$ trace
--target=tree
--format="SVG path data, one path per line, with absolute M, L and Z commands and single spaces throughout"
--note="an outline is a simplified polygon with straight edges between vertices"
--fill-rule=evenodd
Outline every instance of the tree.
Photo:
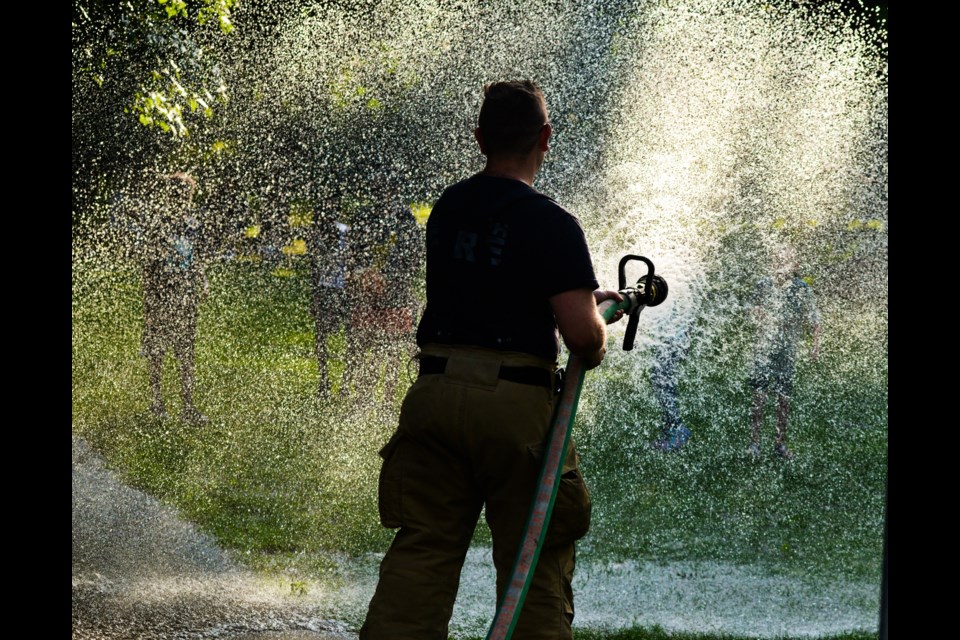
M 182 149 L 176 144 L 186 139 L 229 98 L 220 54 L 223 38 L 233 31 L 232 12 L 237 0 L 132 0 L 114 3 L 108 0 L 75 0 L 72 5 L 72 131 L 73 217 L 75 222 L 116 190 L 118 177 L 131 175 L 156 159 L 175 155 Z

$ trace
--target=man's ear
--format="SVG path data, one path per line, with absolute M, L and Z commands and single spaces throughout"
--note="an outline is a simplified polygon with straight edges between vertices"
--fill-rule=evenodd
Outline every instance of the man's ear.
M 479 147 L 482 154 L 486 156 L 487 153 L 481 130 L 477 127 L 474 131 L 474 136 L 477 142 Z
M 537 145 L 540 150 L 545 152 L 549 150 L 549 140 L 552 134 L 552 126 L 547 122 L 541 129 L 539 133 Z

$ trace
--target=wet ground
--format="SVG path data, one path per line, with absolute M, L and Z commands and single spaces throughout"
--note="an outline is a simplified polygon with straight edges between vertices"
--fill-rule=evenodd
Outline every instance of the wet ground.
M 155 576 L 132 579 L 111 579 L 99 574 L 74 575 L 72 589 L 73 640 L 186 640 L 214 638 L 225 640 L 356 640 L 357 635 L 345 623 L 323 616 L 319 598 L 299 598 L 282 593 L 280 589 L 251 574 L 238 573 L 204 578 Z
M 123 485 L 82 442 L 74 440 L 72 618 L 73 640 L 357 640 L 356 632 L 375 587 L 378 557 L 340 558 L 336 570 L 325 576 L 268 576 L 256 574 L 235 563 L 208 538 L 154 499 Z M 601 628 L 659 627 L 667 632 L 710 633 L 768 638 L 788 636 L 814 638 L 861 630 L 876 631 L 878 621 L 879 583 L 809 580 L 764 572 L 758 567 L 706 562 L 592 562 L 586 559 L 578 563 L 575 581 L 578 626 Z M 454 637 L 483 635 L 492 616 L 494 580 L 489 549 L 476 548 L 468 553 L 450 629 Z M 302 581 L 304 590 L 291 590 L 292 580 Z
M 318 604 L 324 598 L 292 598 L 289 588 L 253 574 L 236 563 L 209 538 L 181 519 L 175 511 L 144 494 L 121 483 L 84 441 L 73 439 L 72 622 L 74 640 L 158 640 L 214 638 L 260 640 L 340 640 L 356 638 L 342 622 L 324 617 Z
M 73 640 L 179 640 L 215 638 L 226 640 L 356 640 L 357 636 L 337 622 L 313 618 L 310 611 L 240 600 L 225 594 L 167 594 L 160 599 L 148 593 L 132 599 L 123 594 L 107 594 L 101 589 L 74 585 L 73 593 Z
M 342 638 L 354 638 L 357 636 L 351 635 L 334 635 L 323 633 L 319 633 L 304 631 L 294 631 L 290 632 L 271 632 L 250 634 L 246 634 L 239 636 L 232 636 L 230 640 L 338 640 Z

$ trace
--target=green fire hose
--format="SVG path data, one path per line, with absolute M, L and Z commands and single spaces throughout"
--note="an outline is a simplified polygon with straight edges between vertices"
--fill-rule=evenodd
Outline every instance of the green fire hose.
M 487 640 L 509 640 L 517 623 L 523 603 L 530 585 L 547 530 L 560 483 L 563 463 L 566 457 L 574 420 L 586 371 L 580 358 L 571 354 L 568 359 L 565 380 L 548 437 L 545 457 L 536 492 L 510 580 L 495 615 L 487 635 Z M 629 317 L 623 349 L 632 350 L 640 311 L 647 306 L 656 306 L 667 298 L 667 285 L 663 279 L 654 275 L 653 263 L 642 256 L 626 255 L 619 263 L 619 292 L 623 297 L 623 302 L 605 301 L 599 305 L 598 311 L 608 325 L 619 310 Z M 648 271 L 632 288 L 625 288 L 625 264 L 631 260 L 639 260 L 647 263 Z

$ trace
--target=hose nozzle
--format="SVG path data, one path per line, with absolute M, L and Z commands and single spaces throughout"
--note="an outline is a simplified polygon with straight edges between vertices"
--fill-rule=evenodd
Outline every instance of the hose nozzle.
M 639 318 L 640 311 L 647 306 L 656 306 L 660 304 L 667 298 L 668 288 L 666 281 L 655 273 L 653 262 L 645 257 L 627 254 L 621 259 L 618 268 L 618 275 L 619 293 L 624 296 L 625 300 L 629 300 L 629 305 L 626 309 L 629 318 L 624 337 L 623 350 L 628 351 L 633 349 Z M 642 261 L 648 266 L 648 272 L 641 277 L 633 287 L 626 288 L 625 264 L 633 260 Z

